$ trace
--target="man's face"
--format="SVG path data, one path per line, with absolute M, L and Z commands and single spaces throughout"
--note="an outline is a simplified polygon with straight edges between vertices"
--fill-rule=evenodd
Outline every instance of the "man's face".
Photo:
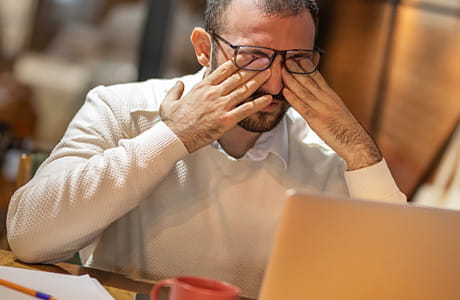
M 313 49 L 315 30 L 313 18 L 307 10 L 299 15 L 286 17 L 278 16 L 267 16 L 257 8 L 254 0 L 233 0 L 222 17 L 224 26 L 223 30 L 219 34 L 234 45 L 260 46 L 272 48 L 278 50 L 307 49 Z M 269 106 L 239 122 L 239 126 L 249 131 L 256 132 L 264 132 L 273 129 L 280 121 L 290 106 L 281 93 L 285 85 L 281 79 L 282 57 L 277 56 L 271 66 L 271 76 L 247 101 L 254 99 L 265 94 L 273 95 L 273 101 Z M 214 41 L 217 45 L 217 51 L 213 51 L 212 57 L 211 72 L 225 61 L 233 57 L 233 49 L 221 42 Z

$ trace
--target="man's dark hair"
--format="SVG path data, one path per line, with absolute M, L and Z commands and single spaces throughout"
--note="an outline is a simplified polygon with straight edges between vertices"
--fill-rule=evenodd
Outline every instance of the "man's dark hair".
M 309 10 L 313 18 L 316 27 L 317 29 L 319 18 L 319 9 L 315 0 L 263 0 L 258 2 L 259 9 L 264 13 L 268 15 L 287 16 L 297 16 L 305 10 Z M 223 14 L 228 7 L 232 0 L 208 0 L 205 15 L 205 28 L 209 31 L 221 32 L 224 30 L 223 19 Z

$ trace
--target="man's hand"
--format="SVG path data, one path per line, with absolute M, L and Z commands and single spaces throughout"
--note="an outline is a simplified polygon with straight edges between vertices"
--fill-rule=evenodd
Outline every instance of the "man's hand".
M 206 78 L 192 88 L 190 92 L 181 98 L 184 90 L 183 82 L 178 82 L 168 93 L 160 108 L 160 115 L 164 122 L 183 142 L 190 154 L 191 153 L 213 142 L 243 119 L 267 106 L 272 100 L 272 96 L 266 95 L 250 101 L 244 102 L 270 77 L 270 70 L 259 72 L 241 70 L 236 67 L 232 61 L 227 61 L 219 67 Z
M 308 123 L 311 128 L 335 151 L 346 161 L 349 170 L 353 170 L 369 166 L 381 161 L 382 156 L 376 144 L 366 131 L 354 117 L 337 94 L 329 87 L 319 72 L 307 75 L 296 75 L 290 73 L 283 69 L 282 77 L 286 87 L 283 90 L 283 94 L 288 102 L 297 110 Z

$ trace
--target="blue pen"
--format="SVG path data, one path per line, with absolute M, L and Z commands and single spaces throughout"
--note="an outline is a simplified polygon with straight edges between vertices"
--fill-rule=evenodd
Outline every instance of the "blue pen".
M 31 289 L 14 283 L 5 280 L 0 278 L 0 285 L 10 288 L 28 295 L 33 296 L 39 299 L 48 300 L 57 300 L 57 299 L 50 295 L 37 291 Z

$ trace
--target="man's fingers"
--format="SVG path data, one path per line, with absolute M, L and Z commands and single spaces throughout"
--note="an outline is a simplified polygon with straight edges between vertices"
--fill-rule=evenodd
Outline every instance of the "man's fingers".
M 228 106 L 234 106 L 240 103 L 250 97 L 253 93 L 257 91 L 264 82 L 270 77 L 271 72 L 270 70 L 266 70 L 258 73 L 248 81 L 242 84 L 240 83 L 238 88 L 237 88 L 232 92 L 225 97 L 228 99 Z
M 258 71 L 253 71 L 241 69 L 234 73 L 226 79 L 221 83 L 222 90 L 222 94 L 225 95 L 237 88 L 243 83 L 247 81 L 261 72 L 267 72 L 270 70 Z M 255 60 L 244 62 L 248 58 L 240 58 L 242 59 L 238 62 L 245 67 L 255 70 L 262 68 L 270 63 L 269 58 L 262 58 Z
M 288 102 L 290 104 L 297 110 L 299 107 L 304 106 L 309 106 L 309 104 L 301 99 L 292 91 L 288 88 L 284 88 L 282 91 L 282 93 L 285 98 Z
M 181 81 L 177 81 L 175 85 L 169 90 L 164 100 L 165 101 L 171 101 L 180 99 L 184 91 L 184 83 Z
M 232 60 L 228 60 L 212 72 L 206 79 L 211 85 L 218 85 L 238 70 L 238 67 L 234 64 Z
M 318 70 L 311 74 L 310 75 L 311 79 L 320 87 L 324 86 L 328 86 L 328 85 L 326 81 L 320 72 Z
M 271 73 L 269 69 L 262 71 L 256 71 L 240 70 L 236 72 L 229 77 L 221 83 L 222 93 L 224 95 L 226 95 L 230 93 L 234 90 L 236 89 L 246 82 L 256 77 L 260 79 L 261 78 L 260 74 L 263 74 L 262 77 L 265 77 L 265 81 L 269 77 L 267 73 Z
M 298 60 L 290 59 L 292 60 L 287 60 L 286 64 L 289 68 L 292 71 L 301 73 L 303 72 L 307 72 L 315 68 L 315 67 L 314 63 L 310 60 Z
M 310 82 L 316 86 L 320 88 L 321 88 L 322 84 L 325 83 L 325 82 L 318 70 L 315 71 L 315 72 L 303 75 L 299 74 L 300 75 L 296 75 L 292 74 L 292 76 L 296 78 L 300 81 L 306 81 Z M 315 66 L 312 61 L 306 60 L 304 60 L 300 62 L 297 62 L 297 64 L 301 70 L 305 72 L 311 70 L 315 68 Z
M 245 103 L 237 107 L 230 112 L 229 113 L 236 123 L 237 122 L 238 122 L 258 111 L 259 111 L 267 106 L 272 102 L 273 98 L 271 95 L 265 95 Z
M 308 102 L 303 101 L 296 96 L 292 91 L 287 88 L 284 88 L 282 92 L 282 93 L 285 98 L 292 106 L 295 109 L 303 116 L 308 119 L 313 117 L 314 115 L 314 111 Z
M 295 76 L 283 69 L 282 71 L 283 81 L 288 89 L 299 96 L 301 98 L 305 98 L 311 100 L 315 100 L 321 91 L 317 83 L 315 83 L 311 77 L 306 75 L 301 75 Z

